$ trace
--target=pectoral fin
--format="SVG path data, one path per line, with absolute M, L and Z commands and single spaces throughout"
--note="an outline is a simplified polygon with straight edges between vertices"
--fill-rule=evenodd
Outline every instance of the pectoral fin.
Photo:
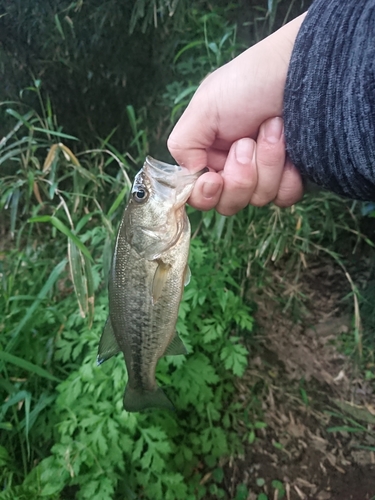
M 98 354 L 97 359 L 97 364 L 99 365 L 119 352 L 121 352 L 114 334 L 110 318 L 109 316 L 105 325 L 103 331 L 99 344 Z
M 169 271 L 171 266 L 160 261 L 155 273 L 153 281 L 152 294 L 152 299 L 154 305 L 160 297 L 168 276 Z
M 190 283 L 191 275 L 191 271 L 189 265 L 187 264 L 185 268 L 184 281 L 184 286 L 186 286 Z
M 165 355 L 184 355 L 188 354 L 188 352 L 180 337 L 179 337 L 177 333 L 175 333 L 175 334 L 167 348 L 164 354 Z

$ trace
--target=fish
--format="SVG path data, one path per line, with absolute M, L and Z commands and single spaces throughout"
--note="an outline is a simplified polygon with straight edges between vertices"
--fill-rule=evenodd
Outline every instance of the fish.
M 155 373 L 158 360 L 165 355 L 187 355 L 187 350 L 176 331 L 176 324 L 184 287 L 191 280 L 188 264 L 191 230 L 185 207 L 197 179 L 207 168 L 193 174 L 183 167 L 162 162 L 147 156 L 143 166 L 134 179 L 129 201 L 122 218 L 115 245 L 110 272 L 108 291 L 109 299 L 109 314 L 99 344 L 97 363 L 100 364 L 119 352 L 123 353 L 128 375 L 123 401 L 124 409 L 129 412 L 137 412 L 152 408 L 174 409 L 173 404 L 156 382 Z

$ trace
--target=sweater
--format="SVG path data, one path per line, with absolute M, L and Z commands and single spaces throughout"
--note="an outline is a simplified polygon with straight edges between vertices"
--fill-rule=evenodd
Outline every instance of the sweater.
M 284 119 L 286 146 L 289 157 L 304 177 L 329 190 L 353 199 L 375 201 L 375 0 L 315 0 L 308 12 L 296 39 L 290 62 L 284 96 Z

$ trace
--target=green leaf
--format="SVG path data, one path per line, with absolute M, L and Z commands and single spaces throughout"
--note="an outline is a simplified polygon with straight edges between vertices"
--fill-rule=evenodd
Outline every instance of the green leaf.
M 248 496 L 249 492 L 248 487 L 244 484 L 238 484 L 236 490 L 236 494 L 234 500 L 246 500 Z
M 226 346 L 222 350 L 220 354 L 220 358 L 224 363 L 225 368 L 232 371 L 235 375 L 239 376 L 243 375 L 247 366 L 248 360 L 248 352 L 246 348 L 240 344 L 233 344 L 232 342 L 228 342 Z
M 224 478 L 224 473 L 222 468 L 220 467 L 213 470 L 212 475 L 213 478 L 216 482 L 221 483 Z
M 273 480 L 271 484 L 274 489 L 278 491 L 278 498 L 282 499 L 285 495 L 286 492 L 282 482 L 281 482 L 277 480 Z
M 257 421 L 256 423 L 255 421 L 254 428 L 257 429 L 263 429 L 267 427 L 267 424 L 264 422 Z

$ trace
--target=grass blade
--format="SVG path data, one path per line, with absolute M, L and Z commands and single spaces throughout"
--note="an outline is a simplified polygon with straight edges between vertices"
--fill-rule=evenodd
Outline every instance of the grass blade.
M 33 127 L 33 130 L 39 132 L 45 133 L 45 134 L 59 137 L 72 140 L 78 141 L 78 138 L 75 137 L 64 133 L 51 130 L 45 129 L 38 127 Z
M 47 395 L 46 393 L 42 393 L 38 401 L 30 412 L 28 417 L 28 421 L 26 423 L 26 418 L 20 422 L 20 428 L 27 427 L 27 433 L 31 430 L 36 421 L 38 416 L 42 411 L 46 407 L 52 403 L 56 399 L 56 395 Z
M 38 375 L 43 378 L 56 382 L 61 382 L 61 380 L 48 372 L 44 369 L 36 365 L 17 356 L 13 355 L 8 352 L 0 351 L 0 360 L 6 363 L 10 363 L 31 373 Z
M 109 210 L 107 215 L 108 215 L 109 218 L 116 210 L 123 201 L 123 200 L 125 196 L 129 190 L 129 186 L 126 185 L 121 191 L 116 198 Z

